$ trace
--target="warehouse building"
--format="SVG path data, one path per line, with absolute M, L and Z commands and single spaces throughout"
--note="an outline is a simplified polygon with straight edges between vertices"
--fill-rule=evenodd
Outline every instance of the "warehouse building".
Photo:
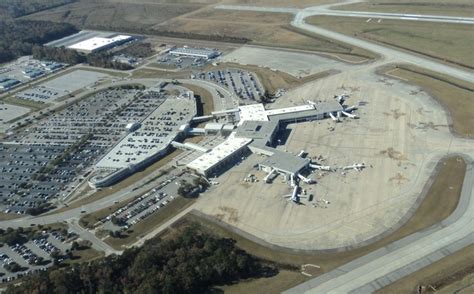
M 112 37 L 108 38 L 100 37 L 93 37 L 75 44 L 68 46 L 68 48 L 87 54 L 98 52 L 104 50 L 109 49 L 122 44 L 129 41 L 133 40 L 133 36 L 123 35 L 119 35 Z
M 173 55 L 191 57 L 196 57 L 206 59 L 206 60 L 214 58 L 219 56 L 220 52 L 219 51 L 205 48 L 200 48 L 180 47 L 182 48 L 177 48 L 170 51 L 169 53 Z

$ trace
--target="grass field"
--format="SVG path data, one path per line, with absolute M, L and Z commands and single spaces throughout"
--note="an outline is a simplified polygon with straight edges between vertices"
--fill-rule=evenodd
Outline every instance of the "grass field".
M 301 8 L 318 5 L 334 3 L 339 2 L 338 0 L 296 0 L 298 1 L 292 0 L 223 0 L 221 4 L 239 4 L 244 5 L 265 6 L 292 7 Z
M 178 3 L 171 1 L 145 1 L 138 2 L 130 1 L 103 1 L 81 0 L 81 1 L 71 4 L 33 14 L 26 17 L 32 19 L 45 19 L 56 22 L 68 22 L 80 28 L 99 29 L 121 31 L 121 30 L 138 32 L 180 15 L 188 13 L 198 9 L 205 5 L 197 3 L 182 3 Z
M 474 68 L 474 58 L 469 58 L 472 54 L 472 49 L 474 46 L 474 31 L 470 25 L 432 23 L 426 22 L 405 21 L 393 20 L 383 20 L 379 23 L 375 20 L 369 22 L 364 18 L 337 17 L 329 16 L 312 16 L 306 20 L 308 23 L 346 34 L 392 46 L 427 56 L 460 66 Z
M 338 10 L 367 11 L 397 13 L 410 13 L 421 14 L 442 15 L 459 16 L 474 17 L 474 3 L 470 0 L 453 0 L 449 1 L 439 0 L 419 0 L 415 1 L 403 0 L 396 1 L 390 0 L 370 0 L 366 2 L 350 4 L 337 7 Z
M 141 237 L 145 235 L 183 210 L 189 206 L 194 203 L 194 199 L 185 198 L 181 197 L 178 197 L 172 201 L 147 218 L 133 226 L 130 231 L 125 237 L 121 238 L 117 238 L 107 237 L 104 241 L 115 249 L 118 250 L 123 250 L 125 246 L 131 245 L 137 241 Z
M 471 293 L 474 289 L 473 279 L 474 267 L 474 245 L 471 245 L 422 269 L 383 288 L 376 292 L 378 294 L 416 293 L 418 286 L 422 286 L 424 290 L 422 293 L 433 293 L 435 288 L 437 293 Z M 466 287 L 465 292 L 457 292 L 461 289 Z
M 458 202 L 466 167 L 465 162 L 454 157 L 442 161 L 437 167 L 438 172 L 425 198 L 418 208 L 415 215 L 399 229 L 390 235 L 367 246 L 345 252 L 335 253 L 314 252 L 314 254 L 294 253 L 280 251 L 263 246 L 251 240 L 245 238 L 213 222 L 208 221 L 191 214 L 186 216 L 187 221 L 199 223 L 213 233 L 236 240 L 238 246 L 244 250 L 258 257 L 275 262 L 297 266 L 309 263 L 321 266 L 318 274 L 325 273 L 358 257 L 362 256 L 422 229 L 426 228 L 441 221 L 451 214 L 456 207 Z M 259 291 L 268 293 L 267 288 L 278 293 L 301 282 L 296 275 L 281 275 L 282 281 L 275 277 L 271 280 L 267 279 L 265 284 L 260 280 L 247 281 L 242 284 L 229 286 L 227 290 L 232 291 L 234 287 L 238 289 L 244 287 L 248 293 Z M 283 285 L 281 289 L 276 289 L 277 284 Z
M 422 88 L 433 96 L 438 102 L 444 106 L 451 116 L 452 122 L 452 130 L 459 135 L 472 138 L 474 135 L 474 88 L 472 84 L 455 79 L 438 73 L 432 72 L 408 65 L 399 65 L 398 68 L 391 68 L 386 71 L 389 75 L 401 78 Z
M 210 115 L 213 110 L 214 112 L 214 104 L 212 95 L 210 92 L 203 88 L 198 86 L 184 83 L 182 86 L 187 88 L 192 91 L 195 95 L 199 95 L 201 100 L 202 108 L 203 112 L 202 115 Z
M 242 11 L 215 10 L 211 8 L 206 8 L 184 16 L 175 18 L 153 28 L 158 31 L 168 31 L 181 33 L 231 37 L 238 38 L 244 38 L 252 40 L 250 44 L 287 48 L 335 54 L 342 54 L 341 58 L 348 55 L 357 55 L 362 57 L 366 60 L 376 57 L 373 53 L 366 51 L 362 49 L 330 40 L 318 35 L 304 33 L 293 28 L 289 24 L 294 15 L 289 14 Z
M 79 250 L 75 250 L 74 252 L 74 256 L 76 256 L 72 259 L 66 259 L 65 263 L 70 265 L 91 261 L 104 256 L 104 253 L 96 250 L 92 248 L 87 248 L 89 249 Z

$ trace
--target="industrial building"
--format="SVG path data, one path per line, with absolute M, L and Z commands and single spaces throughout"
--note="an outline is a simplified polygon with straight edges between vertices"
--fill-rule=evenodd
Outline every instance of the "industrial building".
M 119 35 L 112 37 L 108 38 L 100 37 L 93 37 L 83 41 L 74 44 L 67 47 L 67 48 L 71 49 L 87 54 L 93 53 L 108 49 L 120 45 L 124 43 L 132 40 L 133 38 L 132 36 L 124 35 Z
M 0 78 L 0 90 L 5 90 L 5 91 L 10 89 L 19 84 L 21 82 L 15 79 Z
M 202 58 L 208 60 L 206 59 L 211 59 L 216 57 L 220 55 L 220 51 L 204 48 L 198 48 L 182 47 L 180 48 L 176 48 L 171 50 L 169 53 L 173 55 Z

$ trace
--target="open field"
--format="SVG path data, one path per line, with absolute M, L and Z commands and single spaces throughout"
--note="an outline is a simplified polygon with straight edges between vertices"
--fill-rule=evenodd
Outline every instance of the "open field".
M 458 202 L 466 165 L 463 161 L 458 161 L 456 157 L 442 160 L 436 176 L 424 199 L 418 208 L 415 215 L 399 229 L 386 237 L 367 246 L 344 252 L 332 253 L 314 251 L 314 253 L 294 253 L 264 246 L 244 237 L 218 222 L 208 220 L 192 214 L 186 216 L 185 220 L 192 222 L 197 222 L 219 236 L 231 238 L 237 241 L 239 247 L 256 256 L 274 262 L 298 266 L 309 263 L 319 265 L 322 269 L 315 274 L 325 273 L 341 265 L 411 234 L 441 221 L 451 214 Z M 302 282 L 308 278 L 296 271 L 284 271 L 272 278 L 248 281 L 224 288 L 231 293 L 251 293 L 257 289 L 266 293 L 283 291 Z
M 193 34 L 219 36 L 224 37 L 245 38 L 251 40 L 251 44 L 289 48 L 336 54 L 341 54 L 342 57 L 355 54 L 366 59 L 374 58 L 374 54 L 364 50 L 330 40 L 317 35 L 309 34 L 300 32 L 289 26 L 289 24 L 293 16 L 291 14 L 242 11 L 215 10 L 211 8 L 207 8 L 197 12 L 178 17 L 154 27 L 158 31 L 164 31 Z
M 386 0 L 371 0 L 366 2 L 350 4 L 336 7 L 338 10 L 363 11 L 397 13 L 426 14 L 434 15 L 459 16 L 474 17 L 474 5 L 472 1 L 468 0 L 454 0 L 450 1 L 438 0 L 421 0 L 414 1 L 404 0 L 400 1 Z
M 415 293 L 419 285 L 424 287 L 423 293 L 433 293 L 435 288 L 437 293 L 471 293 L 474 289 L 473 279 L 474 267 L 474 244 L 467 247 L 426 267 L 379 290 L 375 293 L 382 294 Z
M 89 249 L 79 250 L 75 250 L 74 253 L 75 258 L 66 260 L 66 264 L 72 265 L 84 262 L 88 262 L 104 256 L 104 253 L 96 250 L 92 248 L 87 248 Z
M 214 104 L 212 95 L 210 92 L 203 88 L 195 85 L 187 84 L 182 84 L 182 86 L 187 88 L 192 91 L 193 91 L 194 95 L 196 95 L 200 96 L 200 100 L 202 107 L 202 115 L 210 115 L 213 110 L 214 112 Z
M 329 16 L 312 16 L 306 20 L 308 23 L 356 37 L 378 42 L 427 56 L 464 67 L 474 68 L 474 58 L 466 58 L 472 55 L 472 49 L 474 45 L 474 32 L 471 25 L 445 24 L 424 22 L 389 20 L 383 20 L 380 22 L 373 20 L 369 22 L 364 18 L 337 17 Z
M 107 237 L 104 241 L 115 249 L 118 250 L 123 250 L 125 246 L 131 245 L 137 241 L 140 237 L 145 235 L 154 229 L 194 203 L 195 199 L 184 198 L 182 197 L 178 197 L 170 202 L 164 207 L 161 208 L 156 212 L 142 221 L 132 227 L 125 237 L 121 238 L 117 238 Z
M 27 16 L 30 19 L 46 19 L 57 22 L 65 22 L 70 23 L 80 28 L 98 29 L 102 29 L 114 31 L 140 31 L 180 15 L 194 11 L 204 6 L 203 4 L 183 3 L 177 3 L 170 1 L 163 3 L 165 1 L 149 1 L 138 3 L 131 1 L 102 1 L 82 0 L 78 2 L 44 11 Z
M 474 88 L 471 84 L 437 73 L 432 72 L 408 65 L 398 65 L 397 68 L 391 67 L 385 71 L 386 74 L 400 78 L 418 86 L 432 95 L 438 102 L 444 106 L 449 113 L 452 121 L 452 128 L 455 133 L 462 136 L 474 138 Z
M 284 7 L 290 7 L 301 8 L 318 5 L 334 3 L 339 2 L 338 0 L 300 0 L 296 1 L 292 0 L 223 0 L 221 4 L 233 4 L 248 5 L 261 6 Z

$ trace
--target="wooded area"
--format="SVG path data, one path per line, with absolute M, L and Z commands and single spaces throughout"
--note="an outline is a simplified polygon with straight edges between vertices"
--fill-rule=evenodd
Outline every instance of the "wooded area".
M 90 262 L 63 268 L 55 268 L 34 275 L 17 286 L 11 286 L 5 291 L 10 294 L 25 293 L 121 293 L 203 293 L 217 286 L 236 282 L 241 279 L 273 275 L 277 273 L 276 266 L 266 264 L 236 247 L 232 239 L 217 238 L 203 232 L 199 227 L 191 225 L 174 237 L 169 239 L 154 238 L 146 242 L 143 247 L 128 249 L 120 256 L 113 255 Z
M 56 23 L 45 21 L 19 20 L 14 20 L 12 21 L 0 19 L 0 63 L 9 61 L 21 56 L 32 54 L 33 47 L 36 45 L 41 45 L 48 42 L 77 32 L 77 29 L 72 25 L 65 23 Z
M 78 1 L 76 0 L 2 0 L 0 3 L 0 15 L 7 15 L 14 18 L 26 15 L 40 11 L 60 6 Z

